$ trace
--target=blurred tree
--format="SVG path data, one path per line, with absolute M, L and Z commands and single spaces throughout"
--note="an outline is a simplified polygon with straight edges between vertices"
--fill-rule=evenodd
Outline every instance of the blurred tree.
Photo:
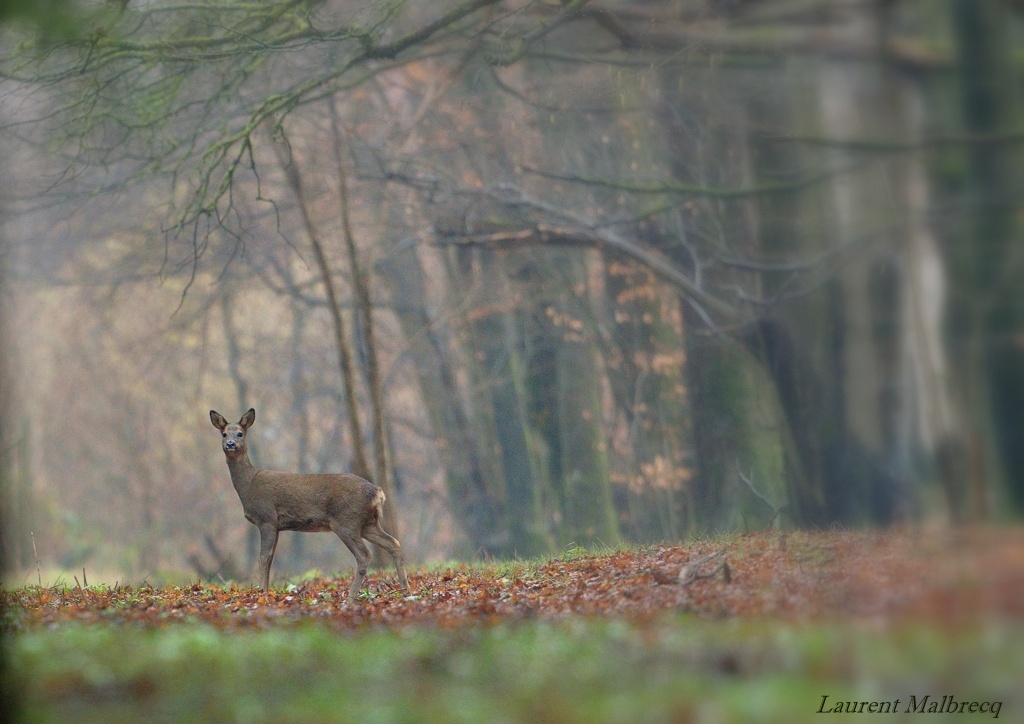
M 950 262 L 951 296 L 949 323 L 950 349 L 957 368 L 965 413 L 966 439 L 952 442 L 946 455 L 967 460 L 947 463 L 962 477 L 951 486 L 951 505 L 959 517 L 984 518 L 991 503 L 989 481 L 1001 481 L 1015 514 L 1024 513 L 1024 453 L 1019 442 L 1024 431 L 1024 347 L 1019 338 L 1024 325 L 1024 300 L 1019 283 L 1021 257 L 1017 249 L 1024 237 L 1024 222 L 1021 215 L 1021 154 L 1018 143 L 1007 144 L 1020 129 L 1019 85 L 1013 52 L 1011 11 L 1004 3 L 953 1 L 952 17 L 958 51 L 958 75 L 962 91 L 963 125 L 973 142 L 967 146 L 967 168 L 962 192 L 963 212 L 956 237 L 948 237 L 945 252 Z
M 416 479 L 391 500 L 428 504 L 439 464 L 456 534 L 436 534 L 471 551 L 532 554 L 562 543 L 679 537 L 696 530 L 777 524 L 785 500 L 785 524 L 886 523 L 928 506 L 934 451 L 953 515 L 964 509 L 966 479 L 981 502 L 994 472 L 970 461 L 997 460 L 1016 496 L 1015 462 L 1018 296 L 1007 291 L 1014 259 L 1016 167 L 1001 154 L 1015 138 L 1009 41 L 1017 15 L 999 4 L 763 2 L 454 0 L 427 4 L 213 0 L 203 4 L 136 3 L 105 15 L 90 37 L 13 46 L 1 67 L 21 136 L 45 129 L 63 158 L 58 188 L 93 214 L 73 217 L 64 244 L 22 252 L 77 280 L 89 257 L 107 261 L 88 282 L 111 290 L 155 275 L 177 292 L 180 324 L 205 324 L 206 299 L 238 293 L 261 309 L 233 327 L 206 329 L 217 372 L 291 412 L 261 432 L 260 456 L 301 467 L 317 447 L 320 464 L 342 464 L 340 425 L 357 470 L 373 469 L 361 446 L 371 444 L 379 479 Z M 936 215 L 927 172 L 965 156 L 962 214 L 955 229 Z M 957 136 L 941 87 L 957 63 L 963 67 L 966 136 Z M 145 219 L 125 236 L 85 198 L 123 199 Z M 294 413 L 299 357 L 310 361 L 310 383 L 328 389 L 297 419 Z M 949 348 L 939 344 L 944 262 L 952 271 Z M 47 228 L 51 195 L 22 206 L 40 229 Z M 957 385 L 946 378 L 946 352 L 957 360 Z M 189 366 L 176 359 L 168 380 Z M 962 430 L 957 407 L 972 411 Z

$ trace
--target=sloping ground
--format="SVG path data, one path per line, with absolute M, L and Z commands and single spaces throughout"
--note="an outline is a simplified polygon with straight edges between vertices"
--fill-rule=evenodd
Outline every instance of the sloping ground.
M 265 593 L 246 587 L 223 587 L 197 583 L 189 587 L 27 588 L 0 593 L 7 630 L 30 630 L 60 622 L 131 624 L 144 627 L 164 627 L 179 622 L 205 622 L 221 628 L 266 628 L 299 621 L 319 621 L 338 631 L 368 626 L 401 627 L 418 624 L 451 627 L 470 622 L 558 618 L 570 615 L 646 619 L 665 613 L 690 612 L 701 618 L 765 618 L 795 621 L 926 619 L 934 623 L 967 624 L 982 618 L 1024 618 L 1024 529 L 1008 528 L 930 531 L 767 533 L 593 555 L 575 551 L 548 562 L 456 567 L 410 573 L 411 595 L 397 591 L 393 572 L 386 570 L 369 575 L 363 596 L 351 604 L 345 601 L 345 580 L 315 580 Z

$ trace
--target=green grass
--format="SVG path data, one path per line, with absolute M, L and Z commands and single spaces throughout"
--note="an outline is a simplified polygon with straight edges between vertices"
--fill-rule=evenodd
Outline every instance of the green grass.
M 817 712 L 824 694 L 832 700 L 879 700 L 949 694 L 959 699 L 1003 701 L 1000 719 L 1018 722 L 1024 714 L 1024 625 L 991 623 L 954 633 L 911 623 L 883 630 L 864 624 L 785 624 L 763 621 L 708 622 L 686 617 L 671 617 L 648 623 L 572 619 L 441 630 L 422 627 L 340 634 L 314 623 L 265 631 L 227 633 L 203 624 L 143 630 L 72 625 L 11 635 L 6 642 L 12 671 L 9 682 L 21 696 L 20 720 L 31 722 L 97 721 L 178 721 L 529 722 L 823 721 Z M 992 715 L 942 715 L 939 721 L 979 721 Z M 895 719 L 919 720 L 911 713 Z M 876 714 L 872 721 L 893 720 Z

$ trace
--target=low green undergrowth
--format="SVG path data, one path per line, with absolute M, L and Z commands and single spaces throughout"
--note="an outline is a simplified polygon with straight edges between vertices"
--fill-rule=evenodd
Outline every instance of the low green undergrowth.
M 641 623 L 575 618 L 441 629 L 422 626 L 338 633 L 314 622 L 266 630 L 226 632 L 205 624 L 150 629 L 65 625 L 8 636 L 9 682 L 20 701 L 16 719 L 25 722 L 136 721 L 568 722 L 819 721 L 822 702 L 902 700 L 897 719 L 920 719 L 905 710 L 910 696 L 1000 703 L 1001 719 L 1019 722 L 1024 714 L 1024 625 L 989 622 L 954 632 L 912 623 L 877 629 L 865 623 L 785 624 L 760 620 L 718 622 L 675 616 Z M 940 721 L 992 719 L 992 715 L 942 714 Z

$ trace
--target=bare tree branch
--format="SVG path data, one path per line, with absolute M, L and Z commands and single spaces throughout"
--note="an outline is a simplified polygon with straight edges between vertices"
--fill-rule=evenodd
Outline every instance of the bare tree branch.
M 674 265 L 662 257 L 612 233 L 580 230 L 537 225 L 529 228 L 484 234 L 448 235 L 439 237 L 435 243 L 452 245 L 481 246 L 497 249 L 511 249 L 529 246 L 561 246 L 606 249 L 617 251 L 646 265 L 661 278 L 683 291 L 696 303 L 706 306 L 720 314 L 734 316 L 737 311 L 732 305 L 719 299 L 703 289 Z

